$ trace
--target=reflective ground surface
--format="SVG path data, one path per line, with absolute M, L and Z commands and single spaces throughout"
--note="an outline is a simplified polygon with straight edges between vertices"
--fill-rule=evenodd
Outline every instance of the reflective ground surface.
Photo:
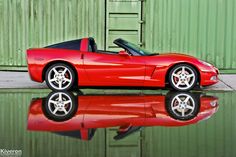
M 96 157 L 142 157 L 184 157 L 217 157 L 236 156 L 236 149 L 234 148 L 236 144 L 236 93 L 232 92 L 213 93 L 178 93 L 165 91 L 145 90 L 85 90 L 80 92 L 68 93 L 52 93 L 48 90 L 0 90 L 0 149 L 17 150 L 22 150 L 22 156 L 27 157 L 49 157 L 53 156 L 62 157 L 69 156 Z

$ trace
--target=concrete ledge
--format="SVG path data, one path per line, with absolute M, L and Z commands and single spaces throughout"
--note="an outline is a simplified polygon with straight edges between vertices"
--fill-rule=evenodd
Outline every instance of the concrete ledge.
M 39 83 L 31 81 L 31 80 L 27 72 L 14 72 L 0 71 L 0 88 L 5 89 L 27 88 L 47 88 L 46 84 L 44 83 Z M 236 90 L 236 75 L 230 75 L 226 74 L 228 75 L 220 75 L 220 82 L 215 85 L 207 87 L 202 88 L 202 90 L 209 91 L 232 91 Z
M 43 84 L 31 81 L 31 80 L 27 72 L 7 72 L 4 71 L 0 72 L 0 88 L 5 88 L 9 89 L 14 88 L 47 88 L 46 84 L 44 82 Z
M 230 88 L 234 90 L 236 90 L 236 74 L 224 74 L 226 75 L 221 75 L 220 78 L 222 82 Z

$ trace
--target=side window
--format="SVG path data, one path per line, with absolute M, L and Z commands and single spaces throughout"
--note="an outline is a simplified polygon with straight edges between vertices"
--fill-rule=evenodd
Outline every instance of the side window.
M 131 49 L 127 50 L 126 51 L 132 56 L 142 56 L 140 54 L 135 51 Z
M 92 49 L 91 44 L 89 44 L 88 49 L 89 52 L 92 52 Z

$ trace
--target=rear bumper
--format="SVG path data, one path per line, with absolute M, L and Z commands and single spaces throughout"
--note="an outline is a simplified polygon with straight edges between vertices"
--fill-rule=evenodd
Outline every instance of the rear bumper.
M 210 71 L 207 71 L 201 72 L 201 78 L 200 85 L 203 86 L 207 86 L 215 84 L 219 81 L 218 74 L 219 74 L 219 70 L 215 67 L 212 67 Z
M 34 59 L 38 57 L 35 57 L 35 53 L 32 52 L 34 51 L 30 49 L 28 50 L 27 51 L 27 56 L 28 72 L 31 79 L 32 80 L 38 82 L 43 82 L 42 75 L 43 70 L 44 66 L 44 63 L 43 65 L 42 60 L 41 60 Z
M 30 76 L 31 80 L 35 81 L 36 82 L 43 82 L 42 75 L 43 67 L 39 65 L 32 65 L 28 64 L 28 72 Z

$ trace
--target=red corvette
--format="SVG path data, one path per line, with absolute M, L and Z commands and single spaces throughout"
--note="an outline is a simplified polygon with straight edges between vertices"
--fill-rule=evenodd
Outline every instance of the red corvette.
M 119 139 L 128 135 L 142 126 L 169 126 L 167 127 L 176 126 L 183 126 L 193 124 L 211 117 L 218 109 L 218 98 L 216 97 L 202 95 L 198 93 L 169 93 L 166 95 L 80 95 L 76 97 L 73 94 L 65 92 L 52 92 L 45 98 L 33 99 L 29 108 L 28 121 L 28 130 L 33 131 L 47 131 L 68 134 L 79 132 L 82 139 L 89 139 L 89 134 L 99 128 L 116 127 L 120 127 L 118 133 L 115 139 Z
M 171 53 L 167 54 L 161 54 L 149 52 L 129 42 L 122 39 L 117 39 L 113 42 L 124 50 L 116 52 L 97 50 L 96 44 L 93 38 L 84 38 L 76 40 L 69 41 L 45 47 L 46 48 L 36 48 L 27 50 L 27 56 L 28 70 L 32 80 L 39 82 L 43 82 L 45 80 L 50 89 L 60 91 L 69 90 L 75 86 L 122 86 L 157 87 L 165 87 L 167 83 L 176 90 L 185 91 L 192 89 L 197 85 L 206 86 L 214 84 L 218 82 L 218 69 L 208 63 L 188 55 Z

